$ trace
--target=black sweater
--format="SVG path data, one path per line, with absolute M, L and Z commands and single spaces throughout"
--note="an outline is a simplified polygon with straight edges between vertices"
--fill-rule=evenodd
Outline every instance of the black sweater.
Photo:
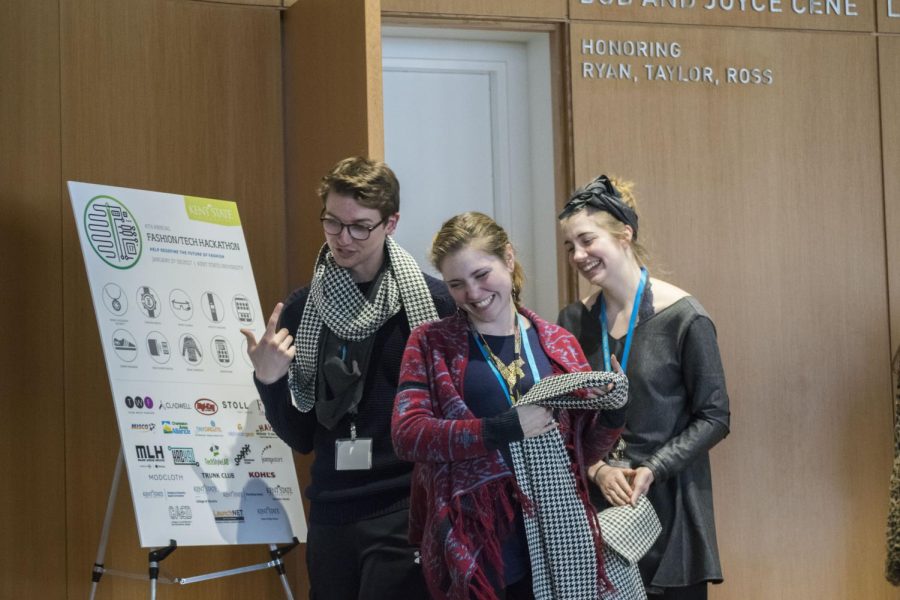
M 410 479 L 413 464 L 399 459 L 394 452 L 389 431 L 402 357 L 410 331 L 405 310 L 401 310 L 384 324 L 376 335 L 356 421 L 357 437 L 372 438 L 372 469 L 337 471 L 335 467 L 335 441 L 350 438 L 350 420 L 345 416 L 333 430 L 328 430 L 318 422 L 315 410 L 303 414 L 292 405 L 287 376 L 269 386 L 255 380 L 269 422 L 279 437 L 300 454 L 314 453 L 310 484 L 304 492 L 311 503 L 309 520 L 314 523 L 340 525 L 393 512 L 408 506 Z M 285 302 L 279 325 L 295 336 L 309 293 L 309 287 L 304 287 L 293 292 Z M 455 313 L 456 307 L 444 283 L 426 274 L 425 278 L 440 318 Z M 364 294 L 369 284 L 360 284 Z

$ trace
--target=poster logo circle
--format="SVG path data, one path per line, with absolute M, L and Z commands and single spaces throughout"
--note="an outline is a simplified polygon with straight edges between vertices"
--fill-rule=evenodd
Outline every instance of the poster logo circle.
M 139 262 L 142 251 L 142 243 L 140 231 L 136 219 L 122 202 L 108 195 L 98 195 L 90 200 L 85 207 L 83 226 L 89 243 L 94 251 L 103 262 L 117 269 L 129 269 Z

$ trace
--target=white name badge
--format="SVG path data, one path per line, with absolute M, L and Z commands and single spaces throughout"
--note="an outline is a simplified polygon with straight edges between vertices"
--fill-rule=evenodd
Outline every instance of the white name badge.
M 372 438 L 357 438 L 355 439 L 342 439 L 336 440 L 335 465 L 336 470 L 340 471 L 345 470 L 367 470 L 371 469 L 372 463 Z

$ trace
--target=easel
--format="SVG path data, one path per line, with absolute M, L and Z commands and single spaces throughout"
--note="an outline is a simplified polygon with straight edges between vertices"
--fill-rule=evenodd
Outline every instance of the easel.
M 103 574 L 141 580 L 150 580 L 150 600 L 156 600 L 157 582 L 183 585 L 271 568 L 278 572 L 287 600 L 293 600 L 293 596 L 288 582 L 282 557 L 299 544 L 296 536 L 291 544 L 280 548 L 273 544 L 269 545 L 271 561 L 257 564 L 183 578 L 160 575 L 159 564 L 177 548 L 176 540 L 171 540 L 168 546 L 150 551 L 148 555 L 148 571 L 146 575 L 109 569 L 104 566 L 104 561 L 116 498 L 124 466 L 124 456 L 122 448 L 120 447 L 117 459 L 101 533 L 97 557 L 92 569 L 90 600 L 94 600 L 98 584 Z

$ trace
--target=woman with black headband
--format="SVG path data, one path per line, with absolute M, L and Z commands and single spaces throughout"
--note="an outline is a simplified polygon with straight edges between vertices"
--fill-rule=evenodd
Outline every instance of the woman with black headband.
M 642 494 L 648 496 L 662 523 L 663 532 L 638 565 L 650 599 L 706 599 L 708 582 L 722 582 L 714 522 L 709 450 L 729 433 L 729 403 L 713 322 L 698 301 L 682 289 L 647 275 L 647 252 L 638 241 L 638 219 L 630 183 L 615 183 L 602 175 L 572 196 L 559 216 L 570 263 L 600 291 L 563 309 L 558 322 L 577 337 L 593 368 L 606 371 L 621 368 L 629 379 L 629 402 L 622 441 L 612 455 L 592 466 L 587 473 L 601 495 L 593 494 L 598 507 L 634 505 Z

